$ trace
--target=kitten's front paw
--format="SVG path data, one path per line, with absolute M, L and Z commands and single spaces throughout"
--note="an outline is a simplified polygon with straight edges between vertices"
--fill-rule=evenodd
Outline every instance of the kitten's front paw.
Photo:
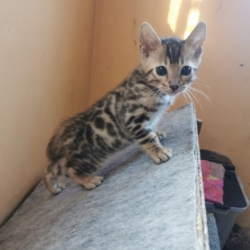
M 160 164 L 161 162 L 165 162 L 172 157 L 172 150 L 167 148 L 163 148 L 162 146 L 159 151 L 154 153 L 150 155 L 153 160 L 156 164 Z
M 159 140 L 163 140 L 166 136 L 166 133 L 162 131 L 157 131 L 156 133 L 159 139 Z
M 83 185 L 86 189 L 93 189 L 100 185 L 102 183 L 103 179 L 103 177 L 101 176 L 88 176 L 90 177 L 86 177 L 84 180 Z

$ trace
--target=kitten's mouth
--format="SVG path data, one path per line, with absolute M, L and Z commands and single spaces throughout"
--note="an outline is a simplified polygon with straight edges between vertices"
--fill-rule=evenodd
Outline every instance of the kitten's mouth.
M 174 90 L 170 89 L 166 91 L 167 90 L 163 91 L 160 92 L 162 92 L 166 95 L 172 96 L 176 96 L 180 94 L 180 93 L 184 91 L 185 90 L 181 87 L 177 88 L 179 89 Z

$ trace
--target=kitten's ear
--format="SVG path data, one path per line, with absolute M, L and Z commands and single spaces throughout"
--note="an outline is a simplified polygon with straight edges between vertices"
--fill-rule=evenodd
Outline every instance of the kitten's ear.
M 194 52 L 195 57 L 199 57 L 202 53 L 203 49 L 203 44 L 206 37 L 206 26 L 205 22 L 199 22 L 194 29 L 185 41 L 185 50 L 193 50 Z
M 153 28 L 146 22 L 145 22 L 141 25 L 139 35 L 139 39 L 141 47 L 141 53 L 147 56 L 148 57 L 151 52 L 155 51 L 160 44 L 161 44 L 161 40 L 160 39 L 157 35 Z

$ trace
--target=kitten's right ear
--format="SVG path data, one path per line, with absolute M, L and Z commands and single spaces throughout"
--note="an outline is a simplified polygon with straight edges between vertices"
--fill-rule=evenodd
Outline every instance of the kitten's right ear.
M 141 53 L 147 56 L 148 57 L 150 53 L 156 50 L 157 48 L 161 43 L 161 41 L 154 30 L 151 26 L 151 25 L 146 22 L 145 22 L 141 25 L 139 35 L 139 39 L 141 47 Z
M 206 26 L 205 22 L 199 22 L 194 29 L 185 41 L 185 49 L 190 51 L 194 51 L 194 56 L 196 57 L 200 57 L 202 53 L 203 49 L 203 44 L 206 37 Z

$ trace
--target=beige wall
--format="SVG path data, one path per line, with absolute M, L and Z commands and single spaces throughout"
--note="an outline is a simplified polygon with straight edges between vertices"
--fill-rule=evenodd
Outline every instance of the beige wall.
M 35 183 L 41 178 L 47 163 L 45 156 L 45 150 L 48 140 L 59 121 L 66 117 L 86 108 L 88 101 L 88 94 L 89 90 L 93 32 L 94 24 L 94 0 L 28 0 L 16 1 L 2 0 L 0 11 L 0 28 L 1 32 L 0 53 L 0 74 L 1 78 L 0 85 L 0 157 L 1 161 L 0 170 L 0 225 L 23 198 Z
M 187 24 L 191 13 L 195 24 L 195 17 L 206 22 L 208 26 L 208 34 L 205 46 L 205 51 L 202 64 L 198 73 L 199 83 L 209 85 L 211 89 L 206 88 L 203 84 L 199 88 L 209 95 L 211 102 L 202 97 L 199 98 L 203 107 L 203 111 L 197 106 L 198 117 L 203 119 L 204 123 L 200 139 L 201 148 L 211 149 L 225 154 L 230 157 L 233 162 L 237 167 L 237 171 L 243 181 L 247 193 L 250 198 L 250 87 L 250 52 L 249 48 L 250 38 L 249 18 L 250 2 L 245 0 L 218 1 L 192 0 L 177 0 L 173 1 L 159 0 L 97 0 L 96 23 L 90 98 L 90 104 L 102 96 L 109 90 L 116 86 L 139 62 L 138 28 L 143 21 L 150 22 L 160 36 L 177 35 L 183 37 L 185 33 Z M 176 19 L 173 11 L 170 17 L 173 22 L 169 25 L 168 20 L 171 2 L 180 3 L 179 14 Z M 240 225 L 250 226 L 250 209 L 239 218 Z M 184 104 L 183 98 L 179 98 L 174 108 Z

